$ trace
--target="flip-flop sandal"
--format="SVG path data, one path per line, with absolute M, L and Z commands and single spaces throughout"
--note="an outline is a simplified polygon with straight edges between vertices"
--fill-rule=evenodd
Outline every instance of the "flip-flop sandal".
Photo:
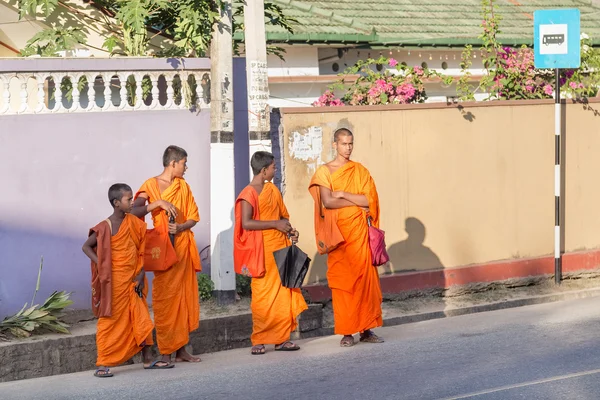
M 202 361 L 199 357 L 194 357 L 198 360 L 188 360 L 181 358 L 177 357 L 176 359 L 175 357 L 175 362 L 178 363 L 184 362 L 193 363 L 198 363 Z
M 384 343 L 384 339 L 371 332 L 370 334 L 363 336 L 361 336 L 359 340 L 364 343 Z
M 111 370 L 107 368 L 105 369 L 97 369 L 94 374 L 94 376 L 101 378 L 106 378 L 115 376 L 109 371 Z
M 264 355 L 266 351 L 265 350 L 265 346 L 263 345 L 252 346 L 251 353 L 253 355 Z
M 164 361 L 160 360 L 155 360 L 157 361 L 153 361 L 148 367 L 144 366 L 144 369 L 169 369 L 174 367 L 174 365 L 169 362 Z M 166 363 L 167 365 L 158 366 L 157 363 Z
M 281 344 L 276 346 L 275 347 L 274 351 L 296 351 L 300 349 L 300 347 L 292 342 L 291 341 L 287 341 Z
M 351 347 L 355 345 L 355 342 L 353 337 L 348 338 L 344 337 L 340 342 L 340 346 L 343 347 Z

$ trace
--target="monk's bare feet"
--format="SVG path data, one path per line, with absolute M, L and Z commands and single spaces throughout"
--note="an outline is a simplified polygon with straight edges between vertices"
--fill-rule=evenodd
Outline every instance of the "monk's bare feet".
M 354 346 L 355 343 L 354 338 L 352 335 L 346 335 L 341 339 L 340 344 L 340 346 L 343 347 L 350 347 Z
M 275 346 L 275 351 L 295 351 L 300 349 L 300 347 L 296 344 L 290 341 L 287 341 L 280 344 L 276 345 Z
M 266 350 L 264 345 L 260 344 L 261 345 L 256 345 L 252 347 L 251 352 L 252 355 L 261 355 L 265 354 Z
M 169 369 L 174 367 L 174 364 L 171 363 L 171 355 L 161 355 L 160 359 L 153 361 L 150 352 L 150 356 L 148 359 L 144 354 L 144 369 Z
M 144 365 L 149 365 L 153 360 L 153 358 L 151 346 L 144 346 L 142 350 L 142 358 Z
M 382 343 L 384 342 L 383 338 L 382 338 L 378 336 L 370 330 L 367 330 L 360 334 L 360 342 L 369 343 Z
M 190 354 L 186 351 L 184 347 L 183 347 L 177 351 L 176 355 L 175 362 L 201 362 L 201 361 L 200 357 L 196 357 Z

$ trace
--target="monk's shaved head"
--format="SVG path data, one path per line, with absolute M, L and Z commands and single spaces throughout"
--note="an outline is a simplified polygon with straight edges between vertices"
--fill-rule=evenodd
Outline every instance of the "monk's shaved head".
M 334 142 L 338 142 L 339 138 L 342 136 L 353 136 L 353 134 L 349 129 L 345 128 L 338 128 L 334 133 Z
M 183 159 L 188 157 L 187 152 L 182 148 L 174 145 L 170 145 L 172 146 L 167 147 L 163 155 L 163 166 L 166 167 L 170 165 L 173 161 L 177 163 Z
M 116 183 L 118 184 L 114 184 L 109 188 L 108 195 L 108 196 L 111 206 L 115 207 L 115 201 L 117 200 L 121 200 L 125 194 L 125 193 L 129 192 L 133 193 L 131 188 L 129 185 L 122 183 Z

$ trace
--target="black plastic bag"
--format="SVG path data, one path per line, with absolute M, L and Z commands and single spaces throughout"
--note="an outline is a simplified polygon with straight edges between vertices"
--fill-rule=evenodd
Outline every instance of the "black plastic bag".
M 282 286 L 289 288 L 301 288 L 304 279 L 307 273 L 311 259 L 295 244 L 273 252 L 273 253 L 280 275 Z

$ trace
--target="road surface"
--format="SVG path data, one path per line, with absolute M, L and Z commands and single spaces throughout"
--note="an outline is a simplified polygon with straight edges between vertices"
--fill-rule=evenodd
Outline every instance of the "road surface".
M 172 370 L 143 370 L 139 364 L 113 369 L 115 377 L 100 379 L 87 372 L 0 384 L 0 399 L 14 400 L 151 399 L 278 399 L 336 400 L 361 399 L 476 399 L 481 400 L 534 399 L 600 399 L 600 298 L 584 299 L 475 314 L 379 329 L 377 333 L 387 340 L 382 344 L 358 344 L 351 348 L 339 348 L 340 337 L 327 337 L 301 341 L 302 350 L 295 352 L 273 352 L 270 346 L 266 355 L 253 356 L 245 349 L 203 355 L 200 364 L 178 364 Z

